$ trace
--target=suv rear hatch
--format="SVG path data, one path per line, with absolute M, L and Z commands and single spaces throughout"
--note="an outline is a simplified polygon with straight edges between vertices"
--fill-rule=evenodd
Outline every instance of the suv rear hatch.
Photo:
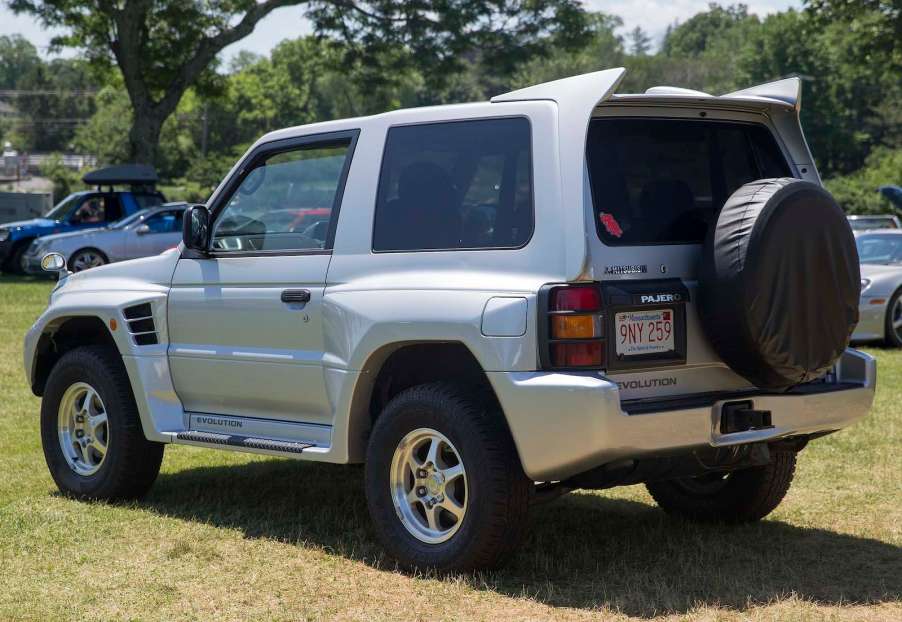
M 587 199 L 589 279 L 602 283 L 603 369 L 620 387 L 622 399 L 629 400 L 743 391 L 755 388 L 723 363 L 708 342 L 697 312 L 698 270 L 703 242 L 725 200 L 739 187 L 756 179 L 797 176 L 784 145 L 779 141 L 768 116 L 757 111 L 688 106 L 610 105 L 599 107 L 589 123 L 586 158 L 589 191 Z

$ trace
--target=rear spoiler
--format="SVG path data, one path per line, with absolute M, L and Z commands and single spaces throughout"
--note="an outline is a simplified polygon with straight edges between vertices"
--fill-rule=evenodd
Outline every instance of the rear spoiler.
M 801 78 L 791 77 L 758 85 L 717 96 L 695 90 L 668 86 L 657 86 L 647 89 L 644 94 L 614 94 L 614 90 L 618 87 L 627 71 L 623 67 L 574 76 L 531 86 L 492 97 L 492 103 L 537 100 L 555 101 L 570 114 L 579 113 L 589 116 L 595 107 L 610 100 L 639 100 L 649 98 L 660 98 L 710 100 L 730 100 L 738 103 L 743 101 L 760 105 L 780 103 L 799 110 L 801 102 Z
M 722 95 L 723 98 L 732 98 L 761 97 L 781 101 L 793 107 L 798 111 L 801 105 L 801 79 L 798 77 L 791 77 L 754 86 Z

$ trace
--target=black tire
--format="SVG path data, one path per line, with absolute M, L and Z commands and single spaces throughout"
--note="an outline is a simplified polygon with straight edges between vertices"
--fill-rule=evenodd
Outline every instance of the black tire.
M 386 551 L 404 567 L 445 571 L 462 571 L 496 566 L 509 556 L 526 535 L 528 511 L 533 484 L 524 474 L 514 444 L 501 413 L 490 399 L 483 398 L 450 384 L 434 383 L 414 387 L 404 391 L 391 400 L 376 421 L 368 445 L 365 482 L 368 505 L 376 532 Z M 415 537 L 404 525 L 394 507 L 389 482 L 393 455 L 401 440 L 409 433 L 420 428 L 430 428 L 446 436 L 459 452 L 466 471 L 467 501 L 466 512 L 457 531 L 445 542 L 428 544 Z
M 721 481 L 715 475 L 692 478 L 646 483 L 646 487 L 659 506 L 669 514 L 700 522 L 746 523 L 762 519 L 779 505 L 789 488 L 795 471 L 796 451 L 773 451 L 771 464 L 731 472 Z
M 111 348 L 100 346 L 86 346 L 74 349 L 64 354 L 52 369 L 46 385 L 41 408 L 41 432 L 44 455 L 51 474 L 60 491 L 68 496 L 81 499 L 118 500 L 139 498 L 148 491 L 158 475 L 164 452 L 164 444 L 149 441 L 145 438 L 126 371 L 118 352 Z M 67 389 L 76 383 L 86 383 L 95 389 L 103 403 L 108 418 L 107 429 L 108 451 L 97 472 L 90 475 L 81 475 L 70 466 L 63 453 L 58 433 L 58 414 L 61 401 Z
M 25 273 L 22 264 L 23 256 L 33 240 L 30 239 L 17 242 L 4 262 L 2 267 L 2 271 L 8 274 L 21 275 Z
M 71 255 L 67 263 L 68 265 L 68 269 L 72 272 L 77 272 L 83 269 L 76 269 L 79 258 L 83 255 L 92 254 L 97 256 L 101 263 L 91 267 L 98 267 L 101 265 L 105 265 L 109 263 L 108 257 L 101 251 L 95 248 L 84 248 L 77 251 Z
M 893 325 L 894 321 L 898 319 L 895 315 L 896 311 L 896 306 L 902 296 L 902 289 L 896 291 L 890 299 L 887 309 L 885 320 L 885 342 L 887 346 L 897 348 L 902 348 L 902 330 L 896 330 Z

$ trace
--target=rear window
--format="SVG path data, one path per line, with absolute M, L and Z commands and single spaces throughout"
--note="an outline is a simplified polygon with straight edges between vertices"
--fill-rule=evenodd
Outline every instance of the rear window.
M 854 218 L 849 221 L 852 229 L 855 230 L 882 229 L 893 229 L 897 228 L 896 222 L 890 218 Z
M 531 238 L 533 227 L 530 126 L 525 118 L 498 119 L 427 124 L 392 128 L 387 137 L 376 203 L 373 242 L 373 251 L 403 251 L 451 249 L 520 248 Z
M 590 124 L 587 145 L 587 157 L 597 232 L 604 243 L 611 245 L 675 244 L 702 243 L 710 225 L 729 196 L 742 185 L 757 179 L 791 176 L 791 172 L 771 133 L 762 125 L 695 120 L 611 118 L 593 120 Z

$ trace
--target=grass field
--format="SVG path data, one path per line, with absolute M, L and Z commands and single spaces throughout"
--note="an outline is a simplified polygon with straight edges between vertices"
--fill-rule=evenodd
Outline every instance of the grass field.
M 196 619 L 211 620 L 395 619 L 399 620 L 646 619 L 660 617 L 700 620 L 902 620 L 902 352 L 879 349 L 880 383 L 873 415 L 854 427 L 811 444 L 801 455 L 796 480 L 785 502 L 763 523 L 741 527 L 701 527 L 669 519 L 656 508 L 642 486 L 573 494 L 537 509 L 531 516 L 531 536 L 509 566 L 495 573 L 443 577 L 403 574 L 382 556 L 368 521 L 360 467 L 337 467 L 183 447 L 168 447 L 161 475 L 150 495 L 139 503 L 116 505 L 80 503 L 59 496 L 47 472 L 39 442 L 38 422 L 39 400 L 30 394 L 21 369 L 21 336 L 46 304 L 49 283 L 0 280 L 0 555 L 0 620 Z

